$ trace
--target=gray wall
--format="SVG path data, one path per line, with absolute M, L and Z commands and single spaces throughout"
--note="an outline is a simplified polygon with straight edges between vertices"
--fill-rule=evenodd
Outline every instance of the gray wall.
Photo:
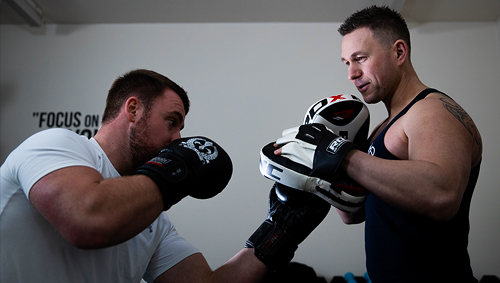
M 168 213 L 181 235 L 201 249 L 212 267 L 216 268 L 242 248 L 246 239 L 261 223 L 267 212 L 267 194 L 273 182 L 262 177 L 258 170 L 260 148 L 280 135 L 282 129 L 300 124 L 307 108 L 320 98 L 339 93 L 359 94 L 347 78 L 347 69 L 340 61 L 341 38 L 336 31 L 338 23 L 324 24 L 145 24 L 123 25 L 50 25 L 40 29 L 4 25 L 0 26 L 1 50 L 0 162 L 4 161 L 9 152 L 31 134 L 57 124 L 57 113 L 69 114 L 66 127 L 85 134 L 93 133 L 99 126 L 91 118 L 101 118 L 107 91 L 111 83 L 118 75 L 135 68 L 147 68 L 163 73 L 184 87 L 190 94 L 192 106 L 183 135 L 205 135 L 219 142 L 231 154 L 234 164 L 234 175 L 227 189 L 216 198 L 204 201 L 187 199 L 172 208 Z M 494 142 L 498 136 L 498 124 L 500 120 L 500 73 L 499 22 L 468 23 L 443 23 L 411 24 L 414 65 L 424 83 L 448 93 L 466 109 L 475 121 L 482 134 L 484 145 L 483 165 L 471 209 L 470 253 L 473 267 L 478 278 L 485 274 L 499 274 L 500 250 L 499 199 L 498 179 L 500 152 Z M 335 211 L 331 211 L 327 218 L 299 248 L 294 260 L 313 266 L 320 275 L 330 278 L 350 271 L 361 276 L 365 271 L 363 240 L 363 225 L 344 226 Z M 382 105 L 370 105 L 372 128 L 387 115 Z

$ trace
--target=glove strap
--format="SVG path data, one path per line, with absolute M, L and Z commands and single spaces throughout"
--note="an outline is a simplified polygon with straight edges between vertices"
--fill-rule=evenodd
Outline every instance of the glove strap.
M 250 248 L 254 248 L 254 252 L 257 258 L 258 258 L 271 270 L 284 266 L 291 261 L 298 247 L 286 232 L 285 232 L 275 225 L 269 220 L 265 220 L 261 225 L 250 237 L 247 241 L 245 247 Z
M 188 174 L 186 165 L 184 161 L 176 156 L 168 149 L 162 150 L 163 156 L 159 156 L 154 158 L 137 169 L 133 174 L 144 174 L 151 178 L 157 185 L 161 193 L 164 205 L 164 211 L 169 209 L 174 204 L 180 201 L 186 194 L 183 190 L 174 188 L 179 183 L 185 179 Z
M 349 141 L 341 137 L 338 137 L 333 140 L 329 141 L 323 141 L 317 148 L 313 163 L 313 168 L 311 172 L 311 176 L 319 177 L 319 178 L 330 181 L 337 172 L 339 166 L 342 161 L 348 152 L 352 149 L 357 149 L 356 145 Z

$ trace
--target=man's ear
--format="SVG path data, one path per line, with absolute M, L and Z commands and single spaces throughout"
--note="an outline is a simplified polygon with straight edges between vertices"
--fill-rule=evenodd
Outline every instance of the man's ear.
M 409 54 L 408 53 L 409 51 L 407 43 L 403 40 L 397 40 L 394 44 L 395 49 L 398 63 L 398 65 L 402 65 L 406 60 L 407 59 Z
M 124 107 L 125 108 L 125 112 L 130 122 L 136 122 L 138 119 L 141 113 L 140 112 L 140 103 L 138 98 L 136 97 L 131 97 L 126 100 Z

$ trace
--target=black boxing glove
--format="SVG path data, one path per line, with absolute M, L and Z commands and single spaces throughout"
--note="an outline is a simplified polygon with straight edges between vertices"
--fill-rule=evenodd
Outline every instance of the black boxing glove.
M 188 195 L 200 199 L 205 199 L 210 198 L 218 194 L 227 186 L 232 174 L 232 163 L 230 157 L 219 145 L 209 138 L 197 136 L 177 139 L 172 142 L 155 157 L 137 169 L 133 174 L 142 174 L 151 178 L 157 185 L 162 195 L 164 206 L 164 210 L 168 210 L 172 206 Z
M 311 171 L 308 175 L 332 182 L 339 166 L 348 152 L 352 149 L 357 147 L 354 143 L 336 134 L 330 130 L 323 124 L 314 123 L 302 125 L 300 127 L 291 129 L 284 131 L 284 136 L 276 141 L 277 145 L 282 146 L 282 156 L 287 158 L 296 163 L 309 167 Z
M 269 199 L 269 210 L 267 219 L 261 225 L 250 237 L 247 241 L 245 247 L 250 248 L 254 248 L 255 255 L 271 270 L 281 267 L 287 264 L 291 261 L 298 246 L 323 220 L 329 212 L 330 204 L 314 194 L 290 188 L 276 182 L 270 192 Z

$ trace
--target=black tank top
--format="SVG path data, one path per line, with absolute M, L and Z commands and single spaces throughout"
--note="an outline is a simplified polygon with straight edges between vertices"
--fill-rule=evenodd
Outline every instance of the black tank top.
M 472 273 L 467 247 L 469 230 L 469 209 L 472 196 L 479 172 L 480 165 L 476 165 L 471 171 L 467 188 L 465 192 L 458 212 L 451 220 L 444 222 L 435 221 L 429 218 L 409 214 L 389 205 L 373 194 L 369 194 L 366 204 L 365 241 L 366 260 L 367 270 L 372 282 L 477 282 Z M 398 159 L 385 148 L 384 139 L 387 130 L 417 102 L 433 92 L 445 94 L 434 89 L 426 89 L 417 95 L 383 130 L 370 145 L 367 153 L 381 158 L 394 160 Z

